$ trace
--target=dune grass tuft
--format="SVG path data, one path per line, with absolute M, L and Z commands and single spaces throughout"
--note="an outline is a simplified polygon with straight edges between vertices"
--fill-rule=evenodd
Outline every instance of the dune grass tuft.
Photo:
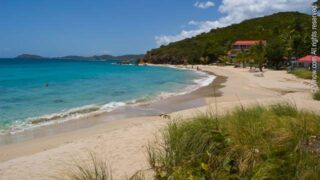
M 100 159 L 98 159 L 95 155 L 91 154 L 90 155 L 91 159 L 87 162 L 83 162 L 79 163 L 80 162 L 75 163 L 73 167 L 67 170 L 69 171 L 64 174 L 64 179 L 67 180 L 112 180 L 112 177 L 111 172 L 107 166 L 105 162 Z
M 87 161 L 75 161 L 71 166 L 66 168 L 67 171 L 58 177 L 53 178 L 55 179 L 72 180 L 111 180 L 113 179 L 112 174 L 110 169 L 107 165 L 105 161 L 104 162 L 101 158 L 97 158 L 93 153 L 90 153 L 90 159 Z M 145 180 L 147 179 L 143 171 L 141 170 L 136 172 L 136 173 L 129 177 L 117 177 L 117 179 L 130 180 Z
M 173 121 L 163 132 L 161 141 L 150 144 L 148 148 L 149 162 L 155 173 L 156 179 L 315 179 L 320 176 L 320 116 L 312 113 L 298 110 L 295 106 L 288 104 L 277 104 L 267 107 L 259 106 L 259 105 L 247 108 L 237 108 L 233 111 L 223 116 L 217 118 L 210 115 L 205 115 L 199 116 L 190 120 L 180 121 Z

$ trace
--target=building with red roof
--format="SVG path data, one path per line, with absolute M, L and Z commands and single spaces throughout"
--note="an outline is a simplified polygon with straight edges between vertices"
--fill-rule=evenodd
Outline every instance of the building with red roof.
M 311 70 L 312 66 L 313 58 L 317 61 L 317 67 L 319 70 L 320 66 L 320 57 L 318 56 L 311 55 L 307 55 L 307 56 L 302 57 L 296 60 L 291 62 L 292 66 L 293 69 L 298 68 L 307 68 Z
M 263 43 L 265 46 L 266 42 L 265 40 L 239 40 L 237 41 L 233 44 L 233 48 L 242 48 L 240 47 L 248 48 L 248 46 L 251 47 L 249 46 L 258 45 L 259 43 Z
M 257 45 L 261 43 L 264 45 L 266 45 L 266 41 L 264 40 L 237 40 L 237 41 L 233 43 L 232 48 L 228 53 L 231 58 L 235 58 L 239 52 L 244 51 L 248 51 L 252 46 Z
M 307 55 L 307 56 L 300 58 L 297 60 L 299 63 L 312 63 L 313 59 L 313 56 L 314 58 L 319 64 L 320 60 L 320 57 L 319 56 L 315 56 L 315 57 L 312 55 Z
M 232 46 L 232 50 L 239 50 L 237 51 L 244 50 L 249 50 L 252 46 L 257 45 L 261 43 L 265 45 L 266 45 L 266 41 L 264 40 L 239 40 L 235 42 Z

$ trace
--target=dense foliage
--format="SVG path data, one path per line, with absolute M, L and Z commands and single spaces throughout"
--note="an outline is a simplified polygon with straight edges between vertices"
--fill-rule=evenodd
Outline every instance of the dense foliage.
M 144 58 L 145 62 L 158 63 L 162 63 L 177 64 L 188 63 L 192 64 L 197 63 L 203 63 L 201 57 L 208 59 L 207 63 L 216 62 L 220 56 L 225 56 L 228 50 L 230 50 L 232 44 L 237 40 L 267 40 L 267 49 L 266 58 L 268 58 L 268 65 L 270 66 L 277 67 L 282 65 L 284 57 L 291 58 L 292 56 L 301 57 L 310 53 L 311 43 L 310 34 L 311 36 L 311 16 L 297 12 L 283 12 L 267 16 L 244 21 L 240 24 L 236 24 L 223 28 L 212 29 L 209 33 L 204 33 L 195 37 L 176 42 L 170 44 L 147 52 Z
M 256 106 L 248 108 L 239 108 L 232 112 L 222 117 L 218 117 L 207 115 L 200 116 L 187 121 L 178 121 L 171 123 L 163 133 L 163 139 L 152 144 L 148 147 L 150 165 L 154 169 L 156 179 L 271 179 L 317 179 L 320 175 L 320 116 L 315 114 L 298 110 L 295 107 L 288 104 L 277 104 L 269 107 Z

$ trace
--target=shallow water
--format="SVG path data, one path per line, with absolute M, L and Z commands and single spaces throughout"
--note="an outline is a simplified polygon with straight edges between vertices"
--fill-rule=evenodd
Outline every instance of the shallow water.
M 0 132 L 5 133 L 20 130 L 24 128 L 38 123 L 60 119 L 76 118 L 92 112 L 101 111 L 111 111 L 119 107 L 164 98 L 176 94 L 184 93 L 207 84 L 210 79 L 206 74 L 188 70 L 184 70 L 164 67 L 148 66 L 118 65 L 114 63 L 116 61 L 85 61 L 41 59 L 42 60 L 30 59 L 0 59 Z

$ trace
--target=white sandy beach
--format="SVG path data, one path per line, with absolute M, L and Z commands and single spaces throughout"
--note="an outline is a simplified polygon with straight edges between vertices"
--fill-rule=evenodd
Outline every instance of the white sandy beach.
M 114 179 L 123 179 L 132 175 L 139 170 L 145 170 L 149 169 L 146 152 L 146 146 L 165 125 L 169 121 L 158 116 L 132 118 L 100 124 L 89 128 L 59 134 L 27 141 L 22 143 L 12 144 L 0 147 L 0 179 L 8 180 L 31 179 L 52 179 L 52 177 L 59 177 L 71 167 L 73 163 L 88 159 L 89 153 L 93 153 L 98 157 L 107 161 L 111 169 L 112 173 Z M 276 102 L 283 101 L 294 103 L 300 108 L 304 108 L 316 112 L 320 112 L 320 102 L 312 100 L 309 81 L 299 79 L 283 71 L 265 70 L 264 77 L 257 77 L 246 69 L 228 67 L 206 66 L 198 66 L 203 70 L 211 72 L 219 76 L 225 76 L 227 79 L 220 90 L 223 95 L 217 98 L 211 97 L 206 98 L 207 106 L 175 112 L 170 115 L 174 118 L 188 118 L 200 112 L 213 111 L 217 110 L 218 114 L 224 113 L 229 109 L 238 105 L 263 104 L 268 104 Z M 215 91 L 213 87 L 212 94 Z

